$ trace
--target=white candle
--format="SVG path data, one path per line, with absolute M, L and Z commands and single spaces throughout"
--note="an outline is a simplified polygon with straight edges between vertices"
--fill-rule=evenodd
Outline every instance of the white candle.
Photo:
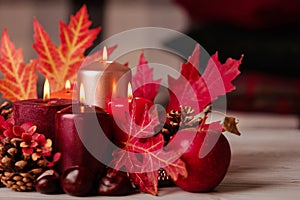
M 85 89 L 85 104 L 90 106 L 94 105 L 106 109 L 106 105 L 111 99 L 112 93 L 116 97 L 127 97 L 127 88 L 128 84 L 131 80 L 131 72 L 129 68 L 119 63 L 105 60 L 105 54 L 102 60 L 93 63 L 83 67 L 79 69 L 78 74 L 78 85 L 83 84 Z

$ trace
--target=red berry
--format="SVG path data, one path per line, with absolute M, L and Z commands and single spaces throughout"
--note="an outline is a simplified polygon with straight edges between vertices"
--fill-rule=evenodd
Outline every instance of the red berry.
M 210 191 L 220 184 L 223 179 L 227 173 L 231 158 L 231 153 L 230 146 L 227 140 L 224 135 L 220 132 L 216 131 L 205 131 L 197 132 L 193 140 L 190 139 L 190 136 L 197 130 L 193 129 L 187 129 L 179 132 L 179 143 L 174 142 L 171 146 L 176 145 L 182 148 L 185 144 L 190 144 L 186 151 L 182 154 L 181 159 L 185 162 L 188 173 L 188 175 L 186 178 L 179 176 L 177 180 L 173 182 L 178 186 L 184 190 L 191 192 L 201 192 Z M 182 139 L 185 137 L 187 139 Z

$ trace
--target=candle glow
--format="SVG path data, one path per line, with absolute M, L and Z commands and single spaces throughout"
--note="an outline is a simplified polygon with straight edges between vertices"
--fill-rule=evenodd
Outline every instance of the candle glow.
M 128 97 L 128 101 L 131 102 L 133 98 L 132 87 L 130 83 L 128 83 L 128 87 L 127 91 Z
M 71 84 L 69 80 L 67 80 L 65 84 L 65 88 L 66 90 L 70 90 L 71 88 Z
M 106 46 L 104 46 L 103 51 L 102 59 L 103 61 L 107 61 L 108 57 L 107 53 L 107 49 Z
M 46 79 L 44 85 L 43 96 L 43 100 L 46 100 L 50 98 L 50 87 L 48 79 Z
M 80 86 L 79 95 L 79 99 L 81 106 L 80 107 L 80 111 L 83 112 L 84 112 L 84 106 L 83 105 L 85 101 L 85 95 L 84 86 L 81 82 Z

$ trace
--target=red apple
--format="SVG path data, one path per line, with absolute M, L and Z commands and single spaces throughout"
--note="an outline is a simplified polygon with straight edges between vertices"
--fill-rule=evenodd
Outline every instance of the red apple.
M 185 162 L 188 173 L 188 176 L 185 178 L 180 175 L 174 183 L 181 188 L 186 191 L 193 192 L 204 192 L 213 190 L 217 186 L 218 186 L 225 176 L 228 170 L 231 158 L 231 153 L 230 146 L 226 138 L 221 132 L 217 131 L 202 131 L 198 132 L 194 129 L 186 129 L 178 132 L 175 138 L 177 137 L 174 142 L 170 144 L 171 148 L 177 147 L 181 148 L 186 148 L 184 152 L 180 158 Z

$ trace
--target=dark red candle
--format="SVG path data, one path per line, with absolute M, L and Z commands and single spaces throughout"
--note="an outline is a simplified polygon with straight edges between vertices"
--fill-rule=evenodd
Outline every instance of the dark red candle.
M 144 125 L 148 123 L 148 117 L 147 113 L 153 104 L 153 102 L 147 99 L 140 97 L 135 97 L 133 98 L 114 98 L 107 104 L 108 112 L 113 116 L 113 134 L 112 139 L 113 143 L 119 147 L 123 147 L 128 138 L 128 131 L 132 119 L 137 126 L 141 126 L 144 122 Z
M 111 157 L 111 151 L 108 150 L 108 146 L 111 134 L 112 123 L 111 116 L 102 109 L 98 107 L 90 107 L 76 104 L 68 107 L 56 113 L 55 130 L 55 150 L 61 152 L 61 158 L 58 164 L 60 173 L 71 167 L 77 165 L 86 167 L 94 173 L 98 175 L 104 171 L 104 165 L 101 163 L 109 162 Z
M 20 125 L 26 122 L 31 122 L 37 126 L 37 132 L 42 133 L 48 138 L 54 140 L 54 124 L 55 116 L 56 112 L 72 104 L 72 100 L 62 99 L 56 99 L 52 98 L 54 99 L 49 99 L 45 100 L 41 99 L 31 99 L 18 101 L 13 103 L 13 116 L 15 120 L 16 125 Z
M 128 116 L 125 115 L 130 113 L 130 117 L 134 117 L 134 120 L 136 124 L 141 125 L 144 119 L 143 120 L 146 111 L 147 113 L 151 107 L 154 103 L 151 101 L 147 99 L 140 97 L 136 97 L 132 98 L 113 98 L 111 102 L 109 102 L 107 107 L 108 112 L 112 115 L 115 121 L 117 120 L 123 123 L 127 121 Z

